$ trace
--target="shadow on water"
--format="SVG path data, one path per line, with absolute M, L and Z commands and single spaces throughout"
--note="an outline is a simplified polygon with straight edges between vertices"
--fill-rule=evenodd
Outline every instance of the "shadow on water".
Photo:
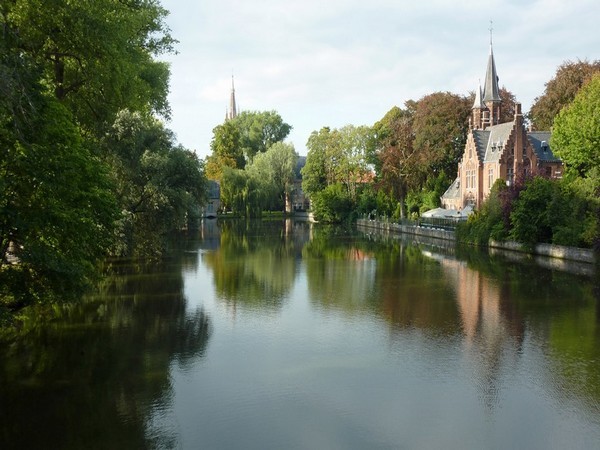
M 166 425 L 157 430 L 151 424 L 153 414 L 168 415 L 171 394 L 170 367 L 174 363 L 184 368 L 203 356 L 211 334 L 210 320 L 203 310 L 187 311 L 183 289 L 182 268 L 195 264 L 188 247 L 175 248 L 171 258 L 156 264 L 147 264 L 142 261 L 120 260 L 107 263 L 107 276 L 96 292 L 76 304 L 56 308 L 51 319 L 29 318 L 19 336 L 5 337 L 0 352 L 0 441 L 2 448 L 124 448 L 173 447 L 177 439 L 177 432 Z

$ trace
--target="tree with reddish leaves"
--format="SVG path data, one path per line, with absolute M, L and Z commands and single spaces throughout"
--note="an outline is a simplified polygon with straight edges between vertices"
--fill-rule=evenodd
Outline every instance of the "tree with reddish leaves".
M 595 74 L 600 72 L 600 60 L 596 60 L 592 62 L 578 60 L 577 62 L 567 61 L 559 66 L 554 77 L 545 84 L 545 89 L 543 94 L 535 99 L 528 116 L 534 127 L 539 130 L 550 130 L 553 125 L 554 119 L 562 109 L 571 103 L 582 86 Z
M 412 128 L 412 117 L 411 112 L 394 106 L 384 117 L 373 126 L 374 133 L 378 142 L 377 162 L 378 176 L 377 187 L 396 200 L 402 205 L 401 216 L 405 214 L 404 202 L 406 195 L 411 188 L 415 188 L 424 180 L 425 176 L 423 169 L 424 163 L 413 147 L 414 135 Z
M 446 92 L 437 92 L 423 97 L 417 102 L 413 117 L 414 147 L 415 151 L 419 153 L 421 159 L 427 162 L 427 171 L 434 176 L 438 176 L 442 171 L 452 179 L 456 173 L 457 164 L 464 149 L 469 118 L 471 113 L 472 102 L 466 97 Z

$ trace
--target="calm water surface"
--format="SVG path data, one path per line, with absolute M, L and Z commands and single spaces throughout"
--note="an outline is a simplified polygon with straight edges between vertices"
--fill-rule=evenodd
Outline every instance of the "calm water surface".
M 569 274 L 540 267 L 531 262 L 516 262 L 476 253 L 298 223 L 280 221 L 259 223 L 209 222 L 202 231 L 179 239 L 169 258 L 158 264 L 113 260 L 108 278 L 82 304 L 56 309 L 56 315 L 32 320 L 18 337 L 5 337 L 0 343 L 0 448 L 370 449 L 374 448 L 425 449 L 583 449 L 600 448 L 600 283 L 597 276 Z

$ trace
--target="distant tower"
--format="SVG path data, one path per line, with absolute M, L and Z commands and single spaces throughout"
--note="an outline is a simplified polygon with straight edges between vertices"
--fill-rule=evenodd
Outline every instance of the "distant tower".
M 235 96 L 234 79 L 233 74 L 232 77 L 232 86 L 230 98 L 229 108 L 230 109 L 226 110 L 226 114 L 225 121 L 233 119 L 238 116 L 237 115 L 238 113 L 237 109 Z

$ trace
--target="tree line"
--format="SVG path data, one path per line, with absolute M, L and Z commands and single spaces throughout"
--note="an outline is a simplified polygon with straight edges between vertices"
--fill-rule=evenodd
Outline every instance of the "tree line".
M 371 127 L 357 127 L 349 125 L 340 129 L 323 128 L 312 133 L 307 142 L 308 154 L 303 174 L 303 188 L 310 197 L 313 211 L 318 221 L 337 222 L 372 213 L 396 220 L 416 216 L 425 211 L 439 206 L 441 197 L 456 176 L 458 163 L 463 153 L 474 94 L 463 96 L 445 92 L 435 92 L 415 101 L 409 99 L 402 108 L 395 106 Z M 551 145 L 555 154 L 562 159 L 565 166 L 565 175 L 558 181 L 536 178 L 520 180 L 509 188 L 500 183 L 493 190 L 487 205 L 474 215 L 462 235 L 465 240 L 485 242 L 491 237 L 498 239 L 510 238 L 527 243 L 542 242 L 589 247 L 600 246 L 600 132 L 598 86 L 600 82 L 600 61 L 567 61 L 558 68 L 554 77 L 546 84 L 544 93 L 536 98 L 526 119 L 535 130 L 553 130 Z M 500 122 L 513 121 L 516 97 L 504 87 L 500 91 L 503 108 Z
M 325 222 L 343 222 L 359 215 L 374 214 L 396 220 L 418 217 L 422 212 L 440 206 L 440 198 L 456 176 L 458 163 L 463 153 L 475 94 L 459 95 L 448 92 L 437 92 L 404 103 L 404 107 L 393 106 L 381 119 L 371 126 L 348 125 L 335 129 L 325 126 L 308 137 L 306 163 L 300 174 L 293 172 L 297 156 L 292 145 L 283 142 L 291 128 L 276 112 L 247 112 L 213 129 L 212 153 L 206 160 L 207 177 L 221 182 L 222 207 L 245 217 L 259 217 L 264 209 L 283 209 L 293 189 L 293 177 L 302 176 L 302 189 L 309 196 L 315 219 Z M 462 237 L 467 241 L 485 243 L 490 237 L 584 246 L 598 245 L 600 231 L 599 194 L 598 110 L 599 103 L 594 91 L 600 71 L 600 61 L 568 61 L 559 66 L 554 77 L 547 82 L 543 94 L 535 99 L 526 120 L 533 129 L 553 131 L 552 146 L 554 153 L 563 159 L 566 170 L 563 180 L 519 180 L 508 188 L 500 183 L 492 191 L 488 203 L 472 217 Z M 500 93 L 502 104 L 500 123 L 513 121 L 517 99 L 513 93 L 502 86 Z M 490 208 L 497 212 L 490 216 Z
M 211 153 L 206 159 L 206 170 L 207 178 L 220 182 L 221 202 L 222 208 L 242 217 L 260 217 L 263 211 L 284 211 L 292 193 L 298 156 L 292 144 L 283 142 L 293 127 L 283 121 L 277 111 L 244 111 L 234 118 L 226 121 L 213 129 L 213 137 L 211 143 Z
M 98 263 L 108 255 L 135 256 L 160 254 L 166 234 L 198 216 L 205 189 L 204 166 L 193 152 L 177 144 L 173 134 L 162 122 L 170 115 L 168 100 L 169 66 L 157 58 L 174 51 L 175 41 L 165 23 L 167 12 L 157 1 L 119 0 L 84 0 L 76 2 L 29 0 L 8 0 L 0 5 L 0 175 L 0 310 L 12 312 L 32 303 L 61 301 L 77 297 L 96 275 Z

